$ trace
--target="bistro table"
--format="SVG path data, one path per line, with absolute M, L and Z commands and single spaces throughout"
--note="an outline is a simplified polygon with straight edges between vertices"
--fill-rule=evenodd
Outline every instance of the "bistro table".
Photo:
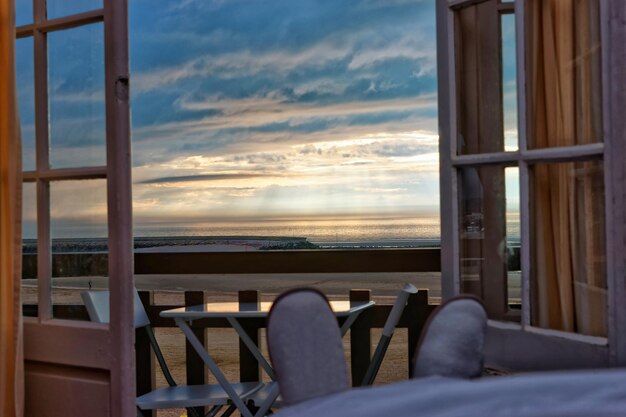
M 271 379 L 275 379 L 274 370 L 262 354 L 258 346 L 249 336 L 241 325 L 240 320 L 248 318 L 266 318 L 271 308 L 272 302 L 247 303 L 233 302 L 211 302 L 206 304 L 183 307 L 160 312 L 161 317 L 174 319 L 175 323 L 183 332 L 187 339 L 234 404 L 244 417 L 253 417 L 252 413 L 245 404 L 243 399 L 233 388 L 221 370 L 190 327 L 190 323 L 194 320 L 209 318 L 225 318 L 237 333 L 239 337 Z M 331 308 L 338 318 L 346 318 L 341 327 L 341 334 L 343 337 L 361 313 L 376 304 L 372 301 L 330 301 Z M 264 416 L 279 392 L 275 391 L 272 398 L 257 411 L 255 416 Z

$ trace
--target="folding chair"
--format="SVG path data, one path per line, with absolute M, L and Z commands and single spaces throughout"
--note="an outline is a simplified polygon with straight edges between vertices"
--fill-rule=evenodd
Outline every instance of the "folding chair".
M 382 334 L 371 360 L 361 385 L 372 385 L 380 368 L 396 327 L 401 317 L 410 295 L 417 293 L 417 288 L 411 284 L 407 283 L 399 292 L 397 297 L 385 323 Z
M 136 402 L 138 409 L 138 414 L 142 415 L 141 410 L 147 410 L 173 408 L 186 408 L 189 416 L 200 417 L 193 407 L 212 406 L 207 416 L 215 416 L 223 406 L 230 405 L 229 397 L 219 384 L 212 384 L 185 386 L 178 386 L 172 376 L 157 342 L 147 314 L 137 292 L 135 290 L 134 307 L 134 328 L 144 328 L 149 338 L 150 344 L 169 387 L 162 388 L 152 391 L 137 398 Z M 109 323 L 110 319 L 109 310 L 109 291 L 86 291 L 81 294 L 91 321 L 102 323 Z M 261 384 L 253 382 L 246 383 L 232 384 L 238 394 L 245 397 L 260 389 Z M 224 416 L 230 415 L 236 409 L 231 406 L 224 412 Z
M 427 321 L 417 346 L 413 368 L 413 378 L 438 375 L 446 377 L 467 379 L 480 376 L 483 370 L 484 356 L 483 350 L 487 325 L 487 315 L 481 301 L 476 296 L 462 295 L 450 299 L 435 309 Z

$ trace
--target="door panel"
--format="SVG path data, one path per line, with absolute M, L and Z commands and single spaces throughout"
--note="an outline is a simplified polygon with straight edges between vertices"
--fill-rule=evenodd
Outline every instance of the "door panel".
M 74 416 L 106 417 L 110 415 L 110 376 L 107 370 L 93 370 L 70 366 L 54 365 L 26 360 L 25 367 L 26 389 L 25 394 L 27 399 L 24 415 L 31 416 L 61 417 Z M 40 394 L 45 392 L 45 396 Z

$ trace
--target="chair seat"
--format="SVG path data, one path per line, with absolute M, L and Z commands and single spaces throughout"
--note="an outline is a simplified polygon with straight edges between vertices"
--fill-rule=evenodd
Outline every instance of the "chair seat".
M 207 384 L 205 385 L 175 386 L 158 389 L 143 395 L 136 399 L 136 404 L 140 409 L 145 410 L 171 408 L 181 408 L 196 407 L 214 405 L 224 405 L 229 403 L 229 398 L 223 388 L 218 384 Z M 232 385 L 236 393 L 245 399 L 249 396 L 262 388 L 264 384 L 256 382 L 247 382 L 245 383 L 237 383 Z
M 260 389 L 247 398 L 252 401 L 253 401 L 254 405 L 258 407 L 264 404 L 268 398 L 272 389 L 278 382 L 271 382 L 266 384 Z M 281 395 L 279 395 L 273 403 L 271 408 L 280 408 L 284 406 L 284 403 Z

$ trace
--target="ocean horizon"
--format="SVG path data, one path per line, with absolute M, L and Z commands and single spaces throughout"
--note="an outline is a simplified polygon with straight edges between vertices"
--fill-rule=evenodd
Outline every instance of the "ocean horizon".
M 409 247 L 430 245 L 439 246 L 441 229 L 438 215 L 406 218 L 374 218 L 283 220 L 259 220 L 208 222 L 178 222 L 148 223 L 136 222 L 133 231 L 135 238 L 212 237 L 231 237 L 235 238 L 258 237 L 306 238 L 310 243 L 323 247 L 347 247 L 372 246 Z M 52 239 L 74 239 L 105 238 L 107 235 L 105 226 L 90 224 L 56 224 L 52 222 Z M 519 241 L 519 220 L 507 221 L 507 241 Z M 34 238 L 25 231 L 24 236 L 26 240 Z

